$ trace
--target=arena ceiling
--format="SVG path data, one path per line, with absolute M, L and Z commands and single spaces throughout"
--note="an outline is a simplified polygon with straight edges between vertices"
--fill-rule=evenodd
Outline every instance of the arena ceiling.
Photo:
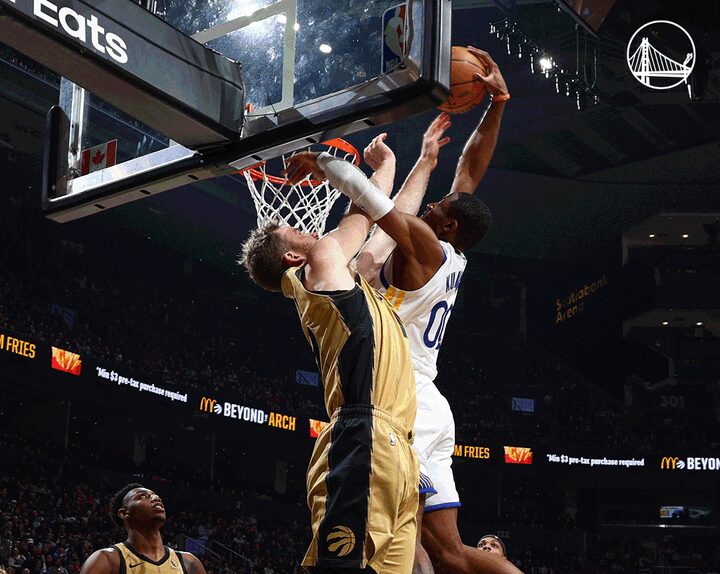
M 554 81 L 531 73 L 528 58 L 507 53 L 507 42 L 490 34 L 490 24 L 506 17 L 491 0 L 454 0 L 453 44 L 474 44 L 489 51 L 496 59 L 512 92 L 495 155 L 482 190 L 496 215 L 496 224 L 482 251 L 515 257 L 573 259 L 593 256 L 640 222 L 661 212 L 720 212 L 717 184 L 720 175 L 720 2 L 671 2 L 664 0 L 620 0 L 597 40 L 577 32 L 573 20 L 558 11 L 554 2 L 539 0 L 518 1 L 517 24 L 524 34 L 569 70 L 577 70 L 600 95 L 600 105 L 577 109 L 575 99 L 557 93 Z M 239 178 L 224 178 L 202 183 L 110 211 L 101 217 L 198 257 L 214 260 L 232 259 L 233 248 L 253 223 L 253 207 Z M 686 24 L 700 41 L 703 71 L 694 102 L 683 90 L 660 93 L 644 89 L 626 71 L 624 40 L 638 24 L 657 17 L 675 18 Z M 6 83 L 0 132 L 1 146 L 38 168 L 42 149 L 43 107 L 54 103 L 47 82 L 32 87 Z M 433 114 L 427 113 L 384 128 L 398 156 L 399 178 L 412 166 L 418 150 L 420 136 Z M 453 143 L 447 147 L 433 180 L 430 199 L 441 195 L 451 181 L 457 155 L 480 116 L 478 110 L 454 118 Z M 349 138 L 360 148 L 380 130 L 369 130 Z

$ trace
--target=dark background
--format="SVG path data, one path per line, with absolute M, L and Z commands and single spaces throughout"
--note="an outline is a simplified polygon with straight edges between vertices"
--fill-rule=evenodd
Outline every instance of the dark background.
M 718 305 L 720 262 L 713 223 L 720 214 L 719 2 L 617 1 L 594 38 L 550 1 L 519 2 L 511 43 L 488 32 L 508 15 L 490 2 L 454 2 L 453 45 L 473 44 L 489 51 L 501 67 L 511 93 L 494 158 L 478 193 L 493 211 L 494 223 L 486 240 L 469 255 L 468 270 L 442 353 L 438 385 L 454 407 L 459 444 L 490 448 L 490 459 L 454 458 L 462 504 L 461 531 L 470 545 L 486 531 L 500 530 L 523 570 L 651 572 L 671 563 L 695 572 L 717 572 L 718 471 L 660 470 L 661 457 L 718 457 L 720 364 Z M 45 354 L 31 361 L 3 350 L 0 356 L 4 488 L 0 510 L 7 521 L 33 511 L 32 489 L 44 488 L 65 505 L 63 515 L 100 516 L 108 495 L 135 475 L 174 501 L 167 539 L 182 547 L 210 529 L 204 561 L 218 571 L 268 567 L 292 573 L 305 547 L 304 471 L 311 447 L 308 418 L 325 419 L 319 389 L 297 385 L 294 371 L 315 369 L 290 305 L 254 287 L 235 263 L 239 244 L 254 223 L 254 208 L 238 176 L 204 182 L 61 226 L 44 219 L 39 206 L 44 113 L 57 101 L 57 77 L 6 47 L 0 59 L 0 330 L 37 343 Z M 656 93 L 641 86 L 626 69 L 625 45 L 636 28 L 652 19 L 670 19 L 686 27 L 699 47 L 691 100 L 685 88 Z M 524 35 L 566 68 L 594 87 L 581 100 L 557 92 L 554 79 L 531 73 L 528 56 L 516 54 Z M 202 395 L 296 417 L 297 429 L 291 432 L 199 412 L 197 402 Z M 458 154 L 483 113 L 482 106 L 453 120 L 452 137 L 431 180 L 427 200 L 437 200 L 449 190 Z M 418 154 L 421 134 L 435 114 L 429 112 L 383 128 L 398 158 L 398 179 L 404 177 Z M 103 365 L 190 396 L 185 407 L 122 388 L 108 388 L 92 378 L 94 365 Z M 78 560 L 121 535 L 90 520 L 91 535 L 77 529 L 65 535 Z M 548 463 L 548 454 L 645 460 L 641 468 L 573 467 Z M 49 344 L 82 354 L 85 370 L 79 379 L 49 368 Z M 557 302 L 602 279 L 603 283 L 575 315 L 558 322 Z M 505 464 L 503 446 L 532 447 L 533 465 Z M 22 520 L 0 533 L 0 539 L 28 545 Z M 674 521 L 660 520 L 659 506 L 675 504 L 688 509 Z M 512 397 L 535 399 L 535 413 L 512 411 Z M 348 138 L 359 149 L 381 130 L 375 128 Z M 40 525 L 33 528 L 58 547 L 58 526 L 49 534 Z M 283 552 L 272 550 L 271 538 L 288 541 Z

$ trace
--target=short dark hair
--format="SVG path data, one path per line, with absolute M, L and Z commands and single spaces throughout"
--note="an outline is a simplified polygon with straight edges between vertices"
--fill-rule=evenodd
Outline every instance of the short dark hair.
M 494 534 L 486 534 L 479 539 L 477 546 L 479 548 L 482 541 L 486 538 L 491 538 L 497 541 L 500 545 L 503 551 L 503 557 L 504 555 L 507 559 L 507 551 L 506 546 L 502 539 L 498 536 Z
M 111 517 L 118 526 L 123 527 L 124 525 L 123 520 L 119 517 L 118 512 L 124 505 L 124 499 L 129 492 L 137 488 L 145 488 L 142 484 L 136 483 L 131 483 L 126 485 L 113 495 L 110 504 L 110 509 L 109 509 Z
M 488 207 L 479 199 L 475 195 L 467 193 L 458 193 L 456 199 L 450 205 L 448 211 L 448 216 L 456 220 L 458 224 L 455 245 L 459 249 L 466 250 L 479 243 L 485 236 L 492 222 L 492 216 Z
M 270 222 L 258 229 L 253 230 L 248 238 L 242 245 L 239 263 L 245 267 L 253 281 L 263 288 L 272 291 L 281 291 L 281 280 L 286 269 L 281 258 L 287 249 L 286 245 L 275 232 L 281 226 L 275 222 Z

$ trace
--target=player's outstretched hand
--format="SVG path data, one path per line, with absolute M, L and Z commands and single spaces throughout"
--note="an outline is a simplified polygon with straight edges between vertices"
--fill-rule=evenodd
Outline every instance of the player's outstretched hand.
M 421 160 L 426 161 L 431 164 L 433 170 L 437 164 L 437 161 L 440 149 L 450 142 L 450 137 L 444 135 L 451 125 L 450 115 L 446 113 L 440 113 L 431 123 L 423 135 L 421 155 Z
M 478 73 L 474 74 L 474 80 L 483 82 L 486 85 L 488 90 L 493 96 L 498 95 L 504 95 L 508 94 L 507 86 L 499 68 L 488 52 L 479 49 L 472 46 L 467 46 L 468 50 L 480 60 L 484 65 L 486 69 L 486 74 Z
M 282 175 L 287 178 L 290 183 L 295 184 L 305 179 L 312 174 L 315 178 L 323 180 L 326 178 L 324 171 L 318 164 L 317 159 L 319 154 L 316 152 L 300 152 L 293 155 L 287 160 L 285 169 L 282 170 Z
M 387 137 L 387 133 L 381 133 L 372 140 L 366 147 L 363 153 L 365 161 L 370 168 L 376 171 L 385 163 L 391 161 L 395 162 L 395 156 L 393 152 L 385 143 Z

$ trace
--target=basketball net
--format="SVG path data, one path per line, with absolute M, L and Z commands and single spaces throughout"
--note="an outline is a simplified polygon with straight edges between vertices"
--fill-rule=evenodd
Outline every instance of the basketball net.
M 242 172 L 245 178 L 256 208 L 258 229 L 271 221 L 294 227 L 303 232 L 323 235 L 327 218 L 340 193 L 337 189 L 332 188 L 327 180 L 322 181 L 311 178 L 310 174 L 299 183 L 292 184 L 287 179 L 270 174 L 265 161 Z M 326 151 L 337 157 L 340 157 L 359 166 L 361 156 L 351 144 L 339 138 L 319 144 L 326 147 Z M 282 162 L 284 168 L 290 155 L 283 155 Z

